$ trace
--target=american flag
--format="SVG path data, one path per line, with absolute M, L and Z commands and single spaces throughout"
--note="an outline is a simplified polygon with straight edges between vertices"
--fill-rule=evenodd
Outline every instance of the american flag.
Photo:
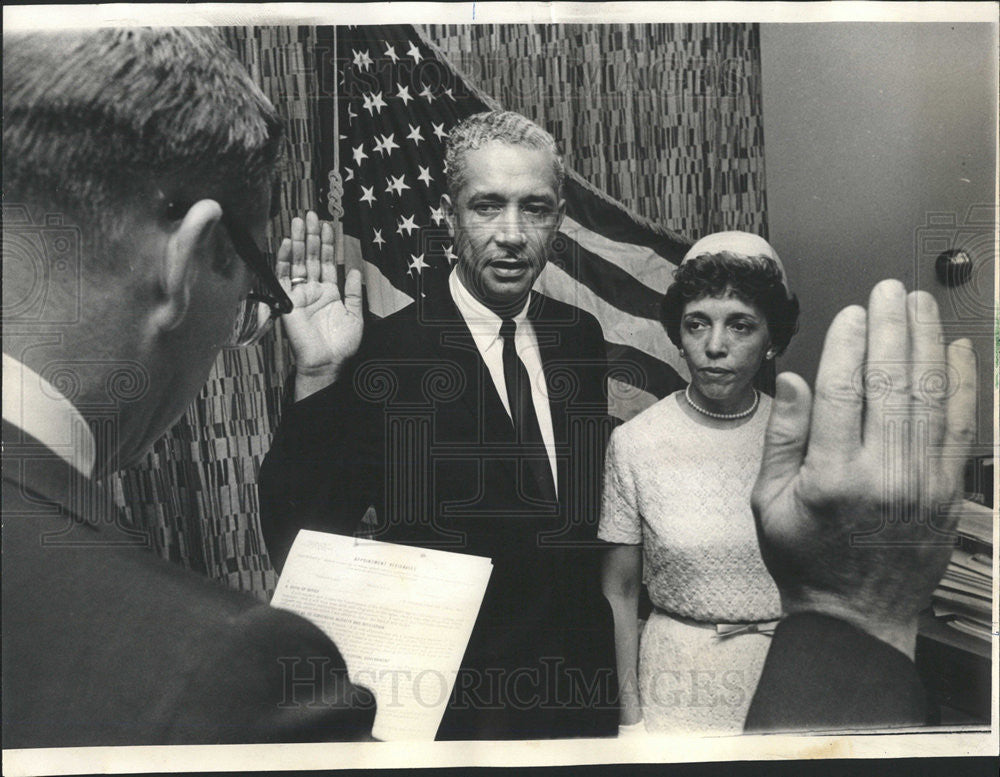
M 450 128 L 467 115 L 503 107 L 464 78 L 417 27 L 394 25 L 319 28 L 316 56 L 323 94 L 337 98 L 320 101 L 318 163 L 327 182 L 320 194 L 332 217 L 342 217 L 344 264 L 363 267 L 367 308 L 371 315 L 386 316 L 406 306 L 437 284 L 445 284 L 455 257 L 440 206 L 445 184 L 444 147 Z M 686 366 L 659 323 L 659 301 L 672 279 L 672 272 L 690 245 L 688 240 L 642 218 L 568 170 L 564 194 L 568 210 L 546 267 L 535 285 L 539 292 L 594 314 L 602 326 L 609 359 L 609 411 L 624 421 L 658 399 L 683 386 L 688 378 Z

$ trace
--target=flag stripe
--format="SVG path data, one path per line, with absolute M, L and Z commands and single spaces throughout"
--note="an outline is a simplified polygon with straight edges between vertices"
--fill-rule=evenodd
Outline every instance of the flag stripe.
M 672 273 L 676 266 L 647 246 L 614 241 L 578 223 L 567 215 L 559 230 L 582 248 L 616 266 L 633 276 L 639 282 L 661 295 L 665 293 L 672 281 Z
M 558 267 L 550 263 L 544 269 L 536 285 L 540 292 L 560 301 L 584 310 L 594 316 L 601 324 L 605 340 L 611 343 L 629 345 L 667 364 L 680 374 L 687 374 L 686 366 L 658 321 L 630 315 L 617 309 L 586 286 L 577 282 Z
M 356 237 L 345 235 L 344 240 L 345 263 L 349 266 L 355 266 L 360 263 L 362 268 L 367 297 L 368 308 L 371 313 L 379 317 L 385 317 L 405 307 L 413 301 L 411 297 L 395 287 L 376 264 L 363 259 L 360 243 Z
M 563 251 L 553 252 L 549 261 L 612 305 L 628 315 L 651 319 L 658 319 L 662 294 L 641 283 L 632 275 L 618 265 L 584 249 L 573 241 Z
M 630 211 L 572 171 L 568 171 L 565 186 L 565 197 L 567 201 L 567 210 L 580 224 L 601 225 L 599 231 L 612 241 L 629 243 L 648 247 L 675 264 L 679 264 L 692 241 Z

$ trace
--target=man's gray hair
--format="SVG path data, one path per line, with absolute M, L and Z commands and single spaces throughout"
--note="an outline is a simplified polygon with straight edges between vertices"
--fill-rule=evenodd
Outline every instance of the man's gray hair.
M 477 149 L 491 141 L 549 151 L 552 158 L 552 169 L 557 191 L 561 192 L 565 173 L 564 163 L 553 137 L 546 130 L 520 114 L 508 111 L 491 111 L 477 114 L 468 117 L 455 126 L 449 135 L 445 156 L 447 171 L 446 185 L 449 195 L 453 200 L 465 182 L 465 152 Z

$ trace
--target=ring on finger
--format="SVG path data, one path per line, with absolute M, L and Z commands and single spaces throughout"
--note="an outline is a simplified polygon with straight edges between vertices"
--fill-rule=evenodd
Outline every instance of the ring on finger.
M 291 285 L 293 288 L 297 285 L 308 282 L 308 279 L 304 277 L 296 277 L 291 279 Z

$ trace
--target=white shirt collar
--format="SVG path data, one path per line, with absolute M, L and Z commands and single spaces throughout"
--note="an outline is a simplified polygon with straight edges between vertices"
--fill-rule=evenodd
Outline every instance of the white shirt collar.
M 450 294 L 477 343 L 483 351 L 488 350 L 495 342 L 499 341 L 499 332 L 502 322 L 501 318 L 477 299 L 465 286 L 461 280 L 456 268 L 452 270 L 449 279 Z M 519 312 L 513 318 L 519 334 L 523 331 L 521 325 L 526 319 L 530 296 Z
M 2 418 L 36 439 L 88 478 L 92 475 L 95 463 L 96 449 L 94 438 L 84 418 L 70 401 L 47 380 L 15 358 L 3 352 L 2 371 Z

